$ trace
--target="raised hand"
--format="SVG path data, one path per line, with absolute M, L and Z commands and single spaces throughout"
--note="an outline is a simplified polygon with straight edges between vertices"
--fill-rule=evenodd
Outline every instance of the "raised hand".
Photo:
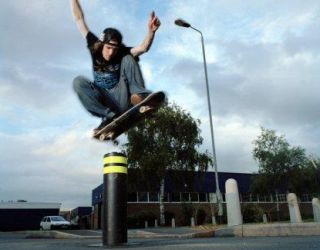
M 154 11 L 153 10 L 150 14 L 149 22 L 148 23 L 148 27 L 149 31 L 154 32 L 160 27 L 161 23 L 158 17 L 156 16 Z

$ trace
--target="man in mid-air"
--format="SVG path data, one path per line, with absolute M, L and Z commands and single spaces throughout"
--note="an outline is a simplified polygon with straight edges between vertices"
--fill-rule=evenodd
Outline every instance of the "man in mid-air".
M 70 0 L 73 15 L 78 28 L 82 36 L 86 39 L 88 48 L 92 57 L 94 81 L 92 81 L 82 76 L 77 76 L 73 81 L 73 87 L 83 105 L 91 114 L 102 118 L 102 122 L 98 127 L 94 129 L 94 134 L 132 106 L 137 104 L 151 93 L 145 89 L 144 80 L 138 62 L 138 56 L 148 51 L 152 44 L 156 32 L 160 25 L 158 17 L 152 11 L 148 24 L 148 32 L 142 43 L 135 47 L 126 47 L 122 42 L 122 35 L 117 29 L 111 28 L 106 28 L 102 33 L 100 39 L 90 31 L 85 21 L 83 12 L 80 4 L 78 0 Z

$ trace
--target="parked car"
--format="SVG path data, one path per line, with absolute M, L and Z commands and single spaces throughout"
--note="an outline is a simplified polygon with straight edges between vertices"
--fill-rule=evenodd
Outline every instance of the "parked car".
M 70 222 L 65 219 L 61 216 L 46 216 L 41 220 L 40 225 L 40 230 L 44 230 L 61 229 L 69 229 L 71 224 L 70 223 Z

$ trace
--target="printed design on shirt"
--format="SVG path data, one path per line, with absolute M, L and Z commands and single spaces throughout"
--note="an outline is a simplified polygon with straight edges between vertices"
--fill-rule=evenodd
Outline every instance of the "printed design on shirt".
M 106 89 L 112 89 L 119 81 L 118 75 L 114 72 L 104 72 L 94 71 L 94 80 L 95 84 L 101 88 Z
M 120 63 L 116 63 L 108 62 L 103 59 L 102 60 L 99 58 L 95 58 L 94 65 L 93 63 L 94 69 L 94 71 L 107 72 L 118 72 L 120 69 Z

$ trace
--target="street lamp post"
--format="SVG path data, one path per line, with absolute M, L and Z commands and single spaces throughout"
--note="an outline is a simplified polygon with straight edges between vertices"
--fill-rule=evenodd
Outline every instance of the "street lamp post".
M 218 215 L 221 216 L 223 215 L 223 211 L 222 207 L 221 196 L 219 185 L 218 175 L 217 164 L 215 148 L 214 138 L 214 134 L 212 116 L 211 107 L 210 96 L 208 80 L 207 67 L 206 58 L 205 54 L 204 39 L 201 31 L 193 27 L 187 22 L 182 19 L 177 19 L 176 21 L 175 19 L 175 24 L 181 27 L 190 28 L 198 32 L 201 36 L 202 51 L 203 55 L 204 69 L 205 77 L 206 89 L 208 106 L 211 136 L 212 147 L 213 161 L 213 165 L 215 173 L 216 189 L 217 201 L 219 209 L 218 210 Z

